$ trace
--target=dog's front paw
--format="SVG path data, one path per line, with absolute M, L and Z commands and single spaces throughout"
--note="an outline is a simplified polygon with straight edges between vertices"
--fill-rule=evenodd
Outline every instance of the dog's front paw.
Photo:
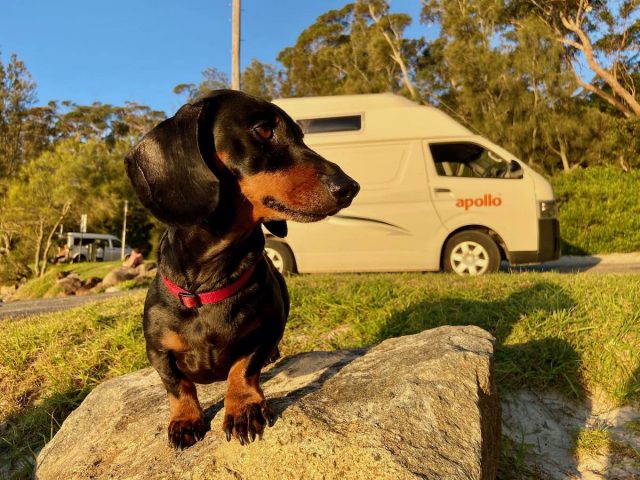
M 175 419 L 170 421 L 168 429 L 168 439 L 172 447 L 182 450 L 193 445 L 204 438 L 207 429 L 203 416 L 194 420 L 190 419 Z
M 225 432 L 227 441 L 231 440 L 232 436 L 237 438 L 242 446 L 254 441 L 257 436 L 261 436 L 264 431 L 266 425 L 273 426 L 274 422 L 274 417 L 267 404 L 266 400 L 259 402 L 249 402 L 245 403 L 229 401 L 225 408 L 225 417 L 223 423 L 223 429 Z

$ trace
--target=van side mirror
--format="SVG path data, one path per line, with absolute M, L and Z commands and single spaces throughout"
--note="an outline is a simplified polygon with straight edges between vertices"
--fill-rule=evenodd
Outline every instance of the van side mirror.
M 515 179 L 519 179 L 523 178 L 523 171 L 521 166 L 518 161 L 514 160 L 511 160 L 509 164 L 508 173 L 506 177 L 509 178 Z

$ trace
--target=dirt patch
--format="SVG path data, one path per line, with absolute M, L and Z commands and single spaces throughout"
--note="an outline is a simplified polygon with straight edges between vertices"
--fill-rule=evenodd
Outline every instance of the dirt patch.
M 636 455 L 640 447 L 640 432 L 633 427 L 640 419 L 640 408 L 630 406 L 615 408 L 593 399 L 578 403 L 570 401 L 557 394 L 551 393 L 535 393 L 527 391 L 520 391 L 503 399 L 502 408 L 503 433 L 518 445 L 523 445 L 527 452 L 525 462 L 530 469 L 539 472 L 547 479 L 620 480 L 640 479 L 640 463 Z M 574 453 L 578 433 L 585 429 L 597 429 L 606 431 L 610 440 L 603 451 L 591 456 L 580 455 L 578 458 Z

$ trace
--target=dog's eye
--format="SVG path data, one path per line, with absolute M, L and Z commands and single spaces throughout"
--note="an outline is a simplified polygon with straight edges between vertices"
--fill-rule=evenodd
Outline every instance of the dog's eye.
M 263 139 L 266 140 L 270 140 L 273 136 L 273 129 L 267 125 L 265 124 L 254 127 L 254 131 Z

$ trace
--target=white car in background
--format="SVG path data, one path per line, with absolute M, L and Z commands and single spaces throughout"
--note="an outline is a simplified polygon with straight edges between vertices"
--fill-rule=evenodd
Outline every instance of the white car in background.
M 110 261 L 121 259 L 122 245 L 121 240 L 113 235 L 107 234 L 68 232 L 64 234 L 69 251 L 69 258 L 72 262 L 97 261 Z M 131 254 L 132 250 L 129 246 L 125 246 L 125 258 Z

